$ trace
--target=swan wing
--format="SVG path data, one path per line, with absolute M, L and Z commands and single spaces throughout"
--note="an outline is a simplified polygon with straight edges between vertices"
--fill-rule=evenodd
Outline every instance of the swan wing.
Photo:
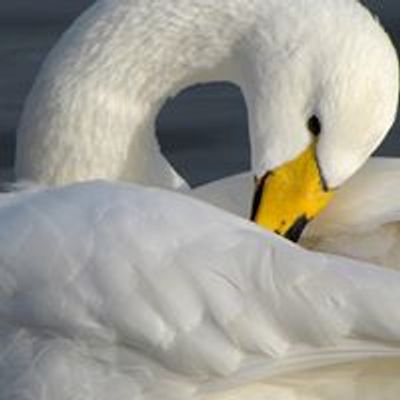
M 74 185 L 70 187 L 6 194 L 0 202 L 0 395 L 1 399 L 118 399 L 233 399 L 247 387 L 312 368 L 376 357 L 388 358 L 400 356 L 400 275 L 396 272 L 333 256 L 312 253 L 271 234 L 244 220 L 180 194 L 128 185 L 96 182 Z M 254 391 L 246 399 L 259 399 Z
M 400 223 L 400 160 L 387 158 L 371 158 L 361 170 L 340 189 L 327 208 L 306 230 L 302 244 L 312 249 L 347 256 L 385 266 L 400 269 Z

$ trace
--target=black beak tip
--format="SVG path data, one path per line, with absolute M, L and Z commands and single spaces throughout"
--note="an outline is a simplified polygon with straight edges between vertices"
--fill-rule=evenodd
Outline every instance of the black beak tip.
M 284 236 L 288 239 L 294 242 L 298 242 L 306 226 L 310 221 L 305 215 L 303 215 L 297 219 L 290 229 L 286 232 Z

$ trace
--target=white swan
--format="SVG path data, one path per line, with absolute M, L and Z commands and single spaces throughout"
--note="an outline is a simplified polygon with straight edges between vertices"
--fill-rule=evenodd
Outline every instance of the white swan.
M 131 185 L 90 183 L 61 188 L 8 194 L 2 197 L 0 211 L 0 398 L 9 399 L 207 399 L 299 399 L 399 397 L 400 317 L 398 310 L 400 279 L 399 273 L 342 258 L 309 252 L 248 222 L 183 195 Z M 298 196 L 299 182 L 323 195 L 321 181 L 329 188 L 337 187 L 363 163 L 393 121 L 397 102 L 398 69 L 396 56 L 388 39 L 374 19 L 356 1 L 233 1 L 217 5 L 207 1 L 107 1 L 100 1 L 74 25 L 47 62 L 28 101 L 21 124 L 18 147 L 17 176 L 54 185 L 93 178 L 124 179 L 172 187 L 182 186 L 183 182 L 161 156 L 149 128 L 163 98 L 206 72 L 211 76 L 238 61 L 239 70 L 215 77 L 233 77 L 242 87 L 250 110 L 254 173 L 261 179 L 271 169 L 274 177 L 266 177 L 259 207 L 276 202 L 270 191 L 281 175 L 295 177 L 301 166 L 310 179 L 294 180 L 285 188 Z M 326 368 L 307 373 L 299 371 L 322 366 Z M 316 145 L 310 131 L 319 134 Z M 366 361 L 380 357 L 380 364 Z
M 104 0 L 98 2 L 76 22 L 53 51 L 42 70 L 28 99 L 19 129 L 16 166 L 16 177 L 53 184 L 59 184 L 96 178 L 125 180 L 176 188 L 184 186 L 184 182 L 161 155 L 154 133 L 154 119 L 165 99 L 189 84 L 212 79 L 234 81 L 242 88 L 249 111 L 253 172 L 260 180 L 260 200 L 255 215 L 260 224 L 285 234 L 299 233 L 298 225 L 316 215 L 331 198 L 329 190 L 339 186 L 362 165 L 381 140 L 393 122 L 398 98 L 398 60 L 390 40 L 370 14 L 357 1 L 331 0 L 322 3 L 314 0 L 294 1 L 232 0 L 225 4 L 194 0 L 137 2 L 133 0 Z M 317 145 L 313 135 L 319 135 Z

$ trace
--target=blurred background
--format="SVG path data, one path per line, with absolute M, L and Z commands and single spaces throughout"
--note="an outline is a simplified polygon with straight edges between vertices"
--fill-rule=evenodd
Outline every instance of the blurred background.
M 181 174 L 195 185 L 239 172 L 249 168 L 249 150 L 246 108 L 239 89 L 232 85 L 222 83 L 198 86 L 188 89 L 166 104 L 157 120 L 157 132 L 163 151 Z M 11 179 L 14 157 L 16 129 L 25 97 L 44 58 L 62 33 L 83 10 L 92 4 L 95 0 L 3 0 L 0 4 L 0 180 Z M 377 15 L 399 49 L 400 45 L 400 0 L 365 0 L 362 2 Z M 376 154 L 391 156 L 400 156 L 400 127 L 398 121 Z

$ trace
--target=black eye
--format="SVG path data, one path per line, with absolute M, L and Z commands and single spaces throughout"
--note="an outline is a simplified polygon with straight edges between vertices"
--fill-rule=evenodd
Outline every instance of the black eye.
M 317 116 L 313 115 L 308 121 L 307 123 L 307 127 L 310 132 L 315 136 L 318 136 L 321 132 L 321 124 L 319 119 Z

